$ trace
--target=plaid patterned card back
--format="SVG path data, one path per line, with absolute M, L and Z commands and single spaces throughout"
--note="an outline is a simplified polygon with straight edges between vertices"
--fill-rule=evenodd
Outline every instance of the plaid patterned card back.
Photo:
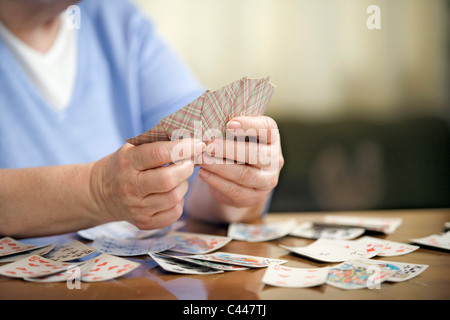
M 162 119 L 158 125 L 144 133 L 126 141 L 134 145 L 159 141 L 177 140 L 182 137 L 189 138 L 196 138 L 207 141 L 220 132 L 224 136 L 226 132 L 226 124 L 233 118 L 239 116 L 258 116 L 263 115 L 268 104 L 274 92 L 275 87 L 270 81 L 270 77 L 258 79 L 251 79 L 245 77 L 215 91 L 207 91 L 194 101 L 172 114 Z

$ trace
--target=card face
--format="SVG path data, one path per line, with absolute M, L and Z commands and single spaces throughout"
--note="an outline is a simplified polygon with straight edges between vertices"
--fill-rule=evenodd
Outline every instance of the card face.
M 172 236 L 157 237 L 144 239 L 117 239 L 104 236 L 99 236 L 93 241 L 92 247 L 98 250 L 98 251 L 118 256 L 134 256 L 145 255 L 149 252 L 159 252 L 167 250 L 173 247 L 175 244 L 174 240 Z
M 372 255 L 365 252 L 353 249 L 347 248 L 326 242 L 319 242 L 320 239 L 315 242 L 307 246 L 303 247 L 292 247 L 283 245 L 279 245 L 286 249 L 299 255 L 307 257 L 317 261 L 326 262 L 340 262 L 348 260 L 366 258 Z
M 405 263 L 388 261 L 377 260 L 367 259 L 363 259 L 362 262 L 370 264 L 374 264 L 380 266 L 381 268 L 396 271 L 396 273 L 391 277 L 386 280 L 392 282 L 400 282 L 408 280 L 413 278 L 417 276 L 427 269 L 429 265 L 409 263 Z
M 187 274 L 214 274 L 221 273 L 224 271 L 212 269 L 208 267 L 193 264 L 188 262 L 177 260 L 167 256 L 156 253 L 148 253 L 158 264 L 162 268 L 167 271 L 176 273 Z
M 104 224 L 91 228 L 86 229 L 78 231 L 78 235 L 86 239 L 94 241 L 98 237 L 102 235 L 108 237 L 115 239 L 142 239 L 153 236 L 161 236 L 166 234 L 171 231 L 177 230 L 183 226 L 185 222 L 177 221 L 167 228 L 151 230 L 141 230 L 136 227 L 130 223 L 126 221 L 118 221 Z
M 94 248 L 88 246 L 77 240 L 74 240 L 70 242 L 59 246 L 44 256 L 47 258 L 56 261 L 69 261 L 78 259 L 86 256 L 96 251 Z
M 328 274 L 330 268 L 327 267 L 323 268 L 293 268 L 284 266 L 277 264 L 270 264 L 266 270 L 262 280 L 263 283 L 274 286 L 290 288 L 301 288 L 317 286 L 324 284 L 327 280 Z
M 56 242 L 55 244 L 48 245 L 43 247 L 38 247 L 37 249 L 33 249 L 29 251 L 26 251 L 19 253 L 11 255 L 4 256 L 0 258 L 0 263 L 12 262 L 17 261 L 30 256 L 35 255 L 43 256 L 43 257 L 57 246 Z
M 333 286 L 343 289 L 378 288 L 379 285 L 394 275 L 398 271 L 389 269 L 384 269 L 380 267 L 364 263 L 361 261 L 347 261 L 336 266 L 330 268 L 328 277 L 326 283 Z
M 228 237 L 238 240 L 253 242 L 268 241 L 280 238 L 286 236 L 297 225 L 296 220 L 292 219 L 287 221 L 261 225 L 250 224 L 240 223 L 233 223 L 229 225 L 228 232 Z
M 252 268 L 258 268 L 267 267 L 271 263 L 283 264 L 287 262 L 287 260 L 274 259 L 270 258 L 239 254 L 223 252 L 217 252 L 208 254 L 200 255 L 194 255 L 189 257 L 197 260 L 203 260 L 221 263 L 242 266 Z
M 41 277 L 47 275 L 58 273 L 67 270 L 67 268 L 74 265 L 73 263 L 66 263 L 55 261 L 42 257 L 38 255 L 33 255 L 17 261 L 16 261 L 0 267 L 0 274 L 8 277 L 21 278 Z
M 341 225 L 361 227 L 368 230 L 380 232 L 387 234 L 392 234 L 402 223 L 402 218 L 391 218 L 369 217 L 364 217 L 342 216 L 337 216 L 329 215 L 324 218 L 324 222 L 328 223 Z
M 450 250 L 450 231 L 448 231 L 442 234 L 435 234 L 425 237 L 422 238 L 410 239 L 415 243 L 438 248 L 448 250 Z
M 320 224 L 315 224 L 311 222 L 306 222 L 296 226 L 289 234 L 293 236 L 311 239 L 317 239 L 321 238 L 328 239 L 337 239 L 348 240 L 357 238 L 365 232 L 365 228 L 349 227 L 341 226 L 343 227 Z
M 5 237 L 0 239 L 0 257 L 2 257 L 19 253 L 32 250 L 38 248 L 37 246 L 24 243 L 16 240 L 10 237 Z
M 86 265 L 81 274 L 81 281 L 88 282 L 93 282 L 104 281 L 116 278 L 124 275 L 132 271 L 141 265 L 139 263 L 104 253 L 103 253 L 98 256 L 88 261 Z
M 106 253 L 113 255 L 120 256 L 135 256 L 142 255 L 146 255 L 153 239 L 133 240 L 135 239 L 121 239 L 111 238 L 103 235 L 96 238 L 91 246 L 101 252 Z
M 179 260 L 185 261 L 190 263 L 195 264 L 213 269 L 225 271 L 235 271 L 246 270 L 249 268 L 239 266 L 221 263 L 214 262 L 205 260 L 200 260 L 194 259 L 188 256 L 170 256 L 173 258 Z
M 25 280 L 35 282 L 59 282 L 74 279 L 78 277 L 82 282 L 97 282 L 111 280 L 122 276 L 132 271 L 140 265 L 139 263 L 104 253 L 103 253 L 77 266 L 72 266 L 63 272 L 43 277 L 25 278 Z
M 371 258 L 380 254 L 384 249 L 386 244 L 381 242 L 376 238 L 369 238 L 364 241 L 348 240 L 339 240 L 319 239 L 315 242 L 320 243 L 326 243 L 337 246 L 352 250 L 355 250 L 364 254 L 364 258 Z
M 220 248 L 224 246 L 232 240 L 230 237 L 227 237 L 211 235 L 194 233 L 182 232 L 175 232 L 171 234 L 174 238 L 175 244 L 176 245 L 169 250 L 175 252 L 191 254 L 203 254 L 211 252 Z
M 365 243 L 377 242 L 385 246 L 384 247 L 383 250 L 376 255 L 380 256 L 397 256 L 407 254 L 419 249 L 419 246 L 416 246 L 393 241 L 383 240 L 367 236 L 362 238 L 355 240 L 356 242 Z

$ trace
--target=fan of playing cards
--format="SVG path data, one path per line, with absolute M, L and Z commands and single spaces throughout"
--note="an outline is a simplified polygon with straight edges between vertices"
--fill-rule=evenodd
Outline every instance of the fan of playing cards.
M 130 143 L 134 145 L 159 141 L 177 140 L 182 137 L 185 138 L 196 138 L 205 141 L 211 140 L 212 137 L 216 137 L 219 133 L 225 137 L 226 126 L 227 122 L 233 118 L 239 116 L 262 116 L 274 92 L 275 87 L 270 81 L 270 77 L 259 79 L 250 79 L 246 76 L 240 80 L 234 82 L 216 91 L 207 91 L 197 99 L 176 112 L 162 119 L 158 125 L 146 132 L 136 137 L 126 140 Z

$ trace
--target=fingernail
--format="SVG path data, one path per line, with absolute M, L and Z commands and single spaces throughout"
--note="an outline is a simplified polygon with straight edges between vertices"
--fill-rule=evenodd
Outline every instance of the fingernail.
M 237 121 L 236 121 L 233 120 L 228 122 L 227 127 L 229 129 L 240 129 L 241 127 L 241 123 Z

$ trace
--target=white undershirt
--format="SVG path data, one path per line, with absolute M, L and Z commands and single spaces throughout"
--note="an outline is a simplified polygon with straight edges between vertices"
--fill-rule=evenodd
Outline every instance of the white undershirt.
M 57 36 L 50 50 L 46 53 L 42 53 L 34 49 L 19 39 L 8 29 L 0 22 L 0 37 L 9 48 L 20 63 L 33 83 L 49 104 L 50 106 L 59 111 L 64 110 L 70 101 L 74 87 L 76 77 L 77 61 L 77 33 L 75 29 L 68 28 L 64 20 L 61 20 L 60 27 Z M 61 19 L 66 19 L 62 14 Z

